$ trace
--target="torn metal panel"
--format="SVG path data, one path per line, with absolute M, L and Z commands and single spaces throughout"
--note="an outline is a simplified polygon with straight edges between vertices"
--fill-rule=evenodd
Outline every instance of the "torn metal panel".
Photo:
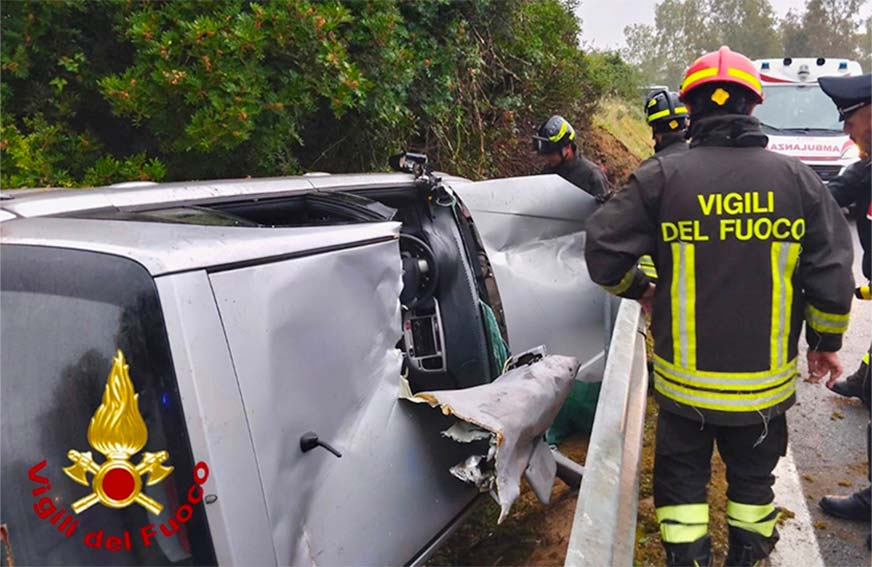
M 607 294 L 590 280 L 584 259 L 585 223 L 598 205 L 590 195 L 556 175 L 543 175 L 451 185 L 453 190 L 472 214 L 493 268 L 503 304 L 511 347 L 515 353 L 544 343 L 550 352 L 577 357 L 581 364 L 579 380 L 599 381 L 604 367 L 605 305 Z
M 513 502 L 519 496 L 521 476 L 526 473 L 539 499 L 547 502 L 553 483 L 556 465 L 549 449 L 542 441 L 542 436 L 553 421 L 568 394 L 579 367 L 576 358 L 552 355 L 530 365 L 513 369 L 499 377 L 492 383 L 468 389 L 421 392 L 408 400 L 440 408 L 443 414 L 455 416 L 470 426 L 453 426 L 444 434 L 463 442 L 477 436 L 476 430 L 490 431 L 493 454 L 488 456 L 477 454 L 452 469 L 453 474 L 489 491 L 492 481 L 495 497 L 501 508 L 499 523 L 506 517 Z
M 544 504 L 548 504 L 557 470 L 557 465 L 554 456 L 546 443 L 542 439 L 534 443 L 530 459 L 526 470 L 525 475 L 539 501 Z

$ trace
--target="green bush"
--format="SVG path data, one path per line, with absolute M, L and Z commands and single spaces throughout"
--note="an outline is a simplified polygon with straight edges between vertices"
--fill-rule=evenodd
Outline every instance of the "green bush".
M 106 0 L 85 2 L 3 2 L 1 114 L 2 187 L 90 185 L 141 179 L 163 180 L 296 174 L 308 170 L 339 172 L 383 169 L 389 154 L 408 147 L 427 152 L 440 168 L 475 178 L 527 173 L 533 168 L 528 140 L 535 127 L 551 113 L 560 112 L 583 131 L 603 94 L 627 95 L 634 79 L 616 54 L 590 55 L 578 49 L 580 28 L 570 5 L 557 0 L 398 1 L 374 0 L 363 2 L 276 0 L 259 3 L 230 0 L 143 2 Z

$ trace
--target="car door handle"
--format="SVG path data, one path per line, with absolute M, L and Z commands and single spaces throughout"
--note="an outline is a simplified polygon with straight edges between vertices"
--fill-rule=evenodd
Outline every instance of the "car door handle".
M 323 441 L 321 441 L 316 433 L 309 431 L 302 435 L 300 439 L 300 447 L 302 452 L 306 453 L 319 446 L 327 450 L 338 458 L 342 458 L 342 454 L 336 449 L 329 444 Z

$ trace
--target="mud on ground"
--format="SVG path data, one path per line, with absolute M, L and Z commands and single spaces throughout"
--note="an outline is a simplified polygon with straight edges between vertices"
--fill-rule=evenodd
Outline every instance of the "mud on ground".
M 499 506 L 489 497 L 482 498 L 483 503 L 446 543 L 427 564 L 432 565 L 474 565 L 479 566 L 514 565 L 563 566 L 578 494 L 558 479 L 555 483 L 550 502 L 546 507 L 538 501 L 529 486 L 524 482 L 521 495 L 513 506 L 510 514 L 500 526 L 496 524 L 499 513 Z M 587 450 L 587 439 L 579 436 L 568 439 L 559 445 L 561 452 L 577 462 L 584 463 Z

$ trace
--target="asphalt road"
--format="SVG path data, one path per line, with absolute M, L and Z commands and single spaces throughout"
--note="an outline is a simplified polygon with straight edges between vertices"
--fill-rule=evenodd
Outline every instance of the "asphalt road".
M 856 523 L 835 519 L 823 514 L 818 505 L 819 498 L 828 494 L 848 494 L 867 486 L 866 427 L 870 415 L 858 400 L 843 398 L 829 391 L 821 384 L 810 384 L 801 379 L 798 385 L 798 404 L 788 412 L 790 447 L 788 458 L 783 460 L 776 472 L 776 504 L 790 509 L 796 516 L 781 528 L 782 537 L 772 561 L 772 565 L 784 567 L 825 565 L 829 567 L 870 566 L 870 555 L 865 544 L 870 528 L 870 523 Z M 850 325 L 840 356 L 846 375 L 855 372 L 872 339 L 872 301 L 854 301 Z M 855 279 L 864 282 L 860 269 L 860 249 L 852 222 L 852 231 L 855 237 Z M 805 349 L 801 348 L 800 374 L 806 378 Z M 800 344 L 804 348 L 804 336 Z

